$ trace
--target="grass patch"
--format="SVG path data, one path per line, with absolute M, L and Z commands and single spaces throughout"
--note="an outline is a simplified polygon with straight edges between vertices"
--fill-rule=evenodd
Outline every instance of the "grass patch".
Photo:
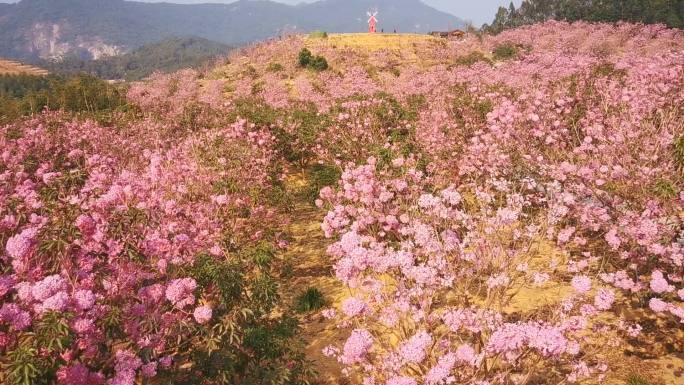
M 310 287 L 299 295 L 298 295 L 295 301 L 295 310 L 299 313 L 306 313 L 320 309 L 327 305 L 327 301 L 322 292 L 318 289 L 314 287 Z
M 614 63 L 602 63 L 593 68 L 592 74 L 597 77 L 612 77 L 614 76 L 622 78 L 627 76 L 627 71 L 623 69 L 620 70 L 616 69 Z
M 460 56 L 455 60 L 455 64 L 461 66 L 465 66 L 469 67 L 479 62 L 483 62 L 487 64 L 491 64 L 491 60 L 485 56 L 485 54 L 479 51 L 474 51 L 466 55 Z
M 493 53 L 492 51 L 494 60 L 501 61 L 506 60 L 515 59 L 519 56 L 520 50 L 520 46 L 516 44 L 508 42 L 510 43 L 504 43 L 499 45 L 494 48 Z
M 269 63 L 266 69 L 269 72 L 279 72 L 284 70 L 284 68 L 282 64 L 276 62 L 272 62 L 270 63 Z
M 675 185 L 668 180 L 660 179 L 655 184 L 652 190 L 654 195 L 664 199 L 671 199 L 677 197 L 679 191 Z
M 684 134 L 674 141 L 674 155 L 675 167 L 679 170 L 684 170 Z
M 626 385 L 650 385 L 650 383 L 645 379 L 641 376 L 633 373 L 629 375 L 626 381 Z

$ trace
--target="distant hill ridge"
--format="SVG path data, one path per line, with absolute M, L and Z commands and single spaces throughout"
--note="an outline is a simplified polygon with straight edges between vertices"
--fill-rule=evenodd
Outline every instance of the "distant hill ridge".
M 20 58 L 57 58 L 75 55 L 87 58 L 118 55 L 146 44 L 178 36 L 195 36 L 234 46 L 243 44 L 292 31 L 309 31 L 318 29 L 334 32 L 353 32 L 366 30 L 366 11 L 372 8 L 379 9 L 379 27 L 391 31 L 424 33 L 431 30 L 463 27 L 465 22 L 453 16 L 430 7 L 418 0 L 324 0 L 313 3 L 292 6 L 265 0 L 256 1 L 242 0 L 228 4 L 200 4 L 192 5 L 161 3 L 146 3 L 118 0 L 23 0 L 18 3 L 0 7 L 0 56 Z
M 89 60 L 71 57 L 58 61 L 43 61 L 45 67 L 56 73 L 63 74 L 73 74 L 84 72 L 105 79 L 139 80 L 150 75 L 155 71 L 172 72 L 184 68 L 200 66 L 227 55 L 230 51 L 231 47 L 223 44 L 196 37 L 189 37 L 185 38 L 172 38 L 139 47 L 128 53 L 118 56 L 106 57 L 96 60 Z

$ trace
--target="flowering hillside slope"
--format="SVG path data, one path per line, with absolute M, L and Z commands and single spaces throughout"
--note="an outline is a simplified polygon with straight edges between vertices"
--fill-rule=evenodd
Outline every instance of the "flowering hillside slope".
M 370 385 L 629 383 L 677 383 L 684 333 L 684 33 L 661 26 L 547 23 L 487 36 L 468 36 L 460 42 L 420 37 L 409 43 L 402 35 L 309 37 L 297 36 L 256 45 L 232 56 L 229 62 L 205 73 L 189 71 L 153 76 L 127 90 L 130 105 L 105 116 L 49 112 L 1 127 L 0 245 L 4 246 L 0 268 L 0 382 L 14 384 L 314 384 L 334 372 L 333 382 Z M 323 288 L 324 299 L 310 289 L 310 303 L 293 296 L 304 281 L 337 285 Z M 300 66 L 303 47 L 326 60 L 329 68 Z M 320 218 L 321 237 L 301 230 L 315 206 Z

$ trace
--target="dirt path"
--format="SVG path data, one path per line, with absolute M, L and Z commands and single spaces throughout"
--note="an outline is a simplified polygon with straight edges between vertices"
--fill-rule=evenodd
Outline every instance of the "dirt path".
M 293 302 L 297 295 L 312 287 L 316 288 L 323 293 L 330 307 L 338 305 L 344 294 L 344 288 L 334 276 L 331 263 L 325 252 L 330 240 L 326 239 L 320 227 L 324 212 L 305 202 L 297 202 L 289 215 L 291 219 L 290 224 L 286 226 L 286 230 L 291 238 L 289 246 L 282 258 L 293 266 L 292 277 L 284 294 L 286 300 Z M 320 384 L 342 384 L 341 368 L 336 360 L 326 357 L 322 353 L 322 348 L 332 344 L 338 345 L 345 340 L 343 331 L 336 328 L 334 324 L 323 317 L 320 311 L 316 311 L 301 317 L 303 333 L 306 344 L 306 354 L 308 359 L 315 361 L 315 366 L 320 376 Z

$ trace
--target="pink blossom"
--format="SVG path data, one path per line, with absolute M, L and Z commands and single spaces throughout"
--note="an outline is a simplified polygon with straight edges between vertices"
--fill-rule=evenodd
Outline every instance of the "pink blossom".
M 22 231 L 22 232 L 9 238 L 6 243 L 5 247 L 6 251 L 12 262 L 13 267 L 18 271 L 23 271 L 26 267 L 27 259 L 34 250 L 37 242 L 38 228 L 32 227 Z
M 141 372 L 144 377 L 151 378 L 156 376 L 157 374 L 157 369 L 158 363 L 153 361 L 146 364 L 141 367 Z
M 399 352 L 401 356 L 406 362 L 413 363 L 420 363 L 426 358 L 426 350 L 432 342 L 432 338 L 430 334 L 424 331 L 420 331 L 411 337 L 399 347 Z
M 456 358 L 459 362 L 467 364 L 467 365 L 476 366 L 478 362 L 478 358 L 476 353 L 474 349 L 468 344 L 463 344 L 457 348 L 455 354 Z
M 206 306 L 202 306 L 195 308 L 193 315 L 196 322 L 200 324 L 204 324 L 208 322 L 210 320 L 212 316 L 212 310 L 210 307 Z
M 37 301 L 44 301 L 58 292 L 67 290 L 67 283 L 65 279 L 59 275 L 51 275 L 36 283 L 32 286 L 31 293 L 33 298 Z
M 408 377 L 392 377 L 387 381 L 386 385 L 417 385 L 417 381 L 412 378 Z
M 104 376 L 100 373 L 91 372 L 86 366 L 80 363 L 70 366 L 64 366 L 59 369 L 57 375 L 58 383 L 62 385 L 100 385 L 104 384 Z
M 567 227 L 559 232 L 558 237 L 558 243 L 561 244 L 567 243 L 572 235 L 575 233 L 576 229 L 575 227 Z
M 358 363 L 363 361 L 372 345 L 374 340 L 371 334 L 366 329 L 354 329 L 345 343 L 340 358 L 341 362 L 348 365 Z
M 599 290 L 594 299 L 594 304 L 598 310 L 607 310 L 611 308 L 613 303 L 615 299 L 615 295 L 613 291 L 609 289 L 599 289 Z
M 49 311 L 56 311 L 58 312 L 66 310 L 71 298 L 65 291 L 61 291 L 56 293 L 50 297 L 46 299 L 41 303 L 35 306 L 36 313 L 41 313 Z
M 573 278 L 571 282 L 571 283 L 573 287 L 578 293 L 583 294 L 587 293 L 591 288 L 591 280 L 588 276 L 579 275 L 574 277 Z
M 617 234 L 617 230 L 614 228 L 607 232 L 605 236 L 605 240 L 606 240 L 613 250 L 617 250 L 619 247 L 621 243 L 621 241 Z
M 90 236 L 95 233 L 96 228 L 96 224 L 91 216 L 85 214 L 81 214 L 76 220 L 75 224 L 77 228 L 78 228 L 82 235 L 86 236 Z
M 342 310 L 347 316 L 352 317 L 356 316 L 362 313 L 366 308 L 366 304 L 362 301 L 354 297 L 349 297 L 343 301 L 342 306 Z
M 506 273 L 501 273 L 496 275 L 492 276 L 487 279 L 487 285 L 489 289 L 493 289 L 498 287 L 507 286 L 510 281 L 510 279 Z
M 16 330 L 19 331 L 25 330 L 27 328 L 31 325 L 31 317 L 29 313 L 23 310 L 15 304 L 11 303 L 5 303 L 0 310 L 0 322 L 7 324 Z
M 195 280 L 191 278 L 183 278 L 171 281 L 168 285 L 165 292 L 166 299 L 170 301 L 176 307 L 181 309 L 195 303 L 195 299 L 193 292 L 197 286 Z
M 137 370 L 142 366 L 142 362 L 136 355 L 129 351 L 123 351 L 117 351 L 115 356 L 116 360 L 115 367 L 115 373 L 114 377 L 110 382 L 111 385 L 134 385 Z
M 668 308 L 668 304 L 665 302 L 657 298 L 651 298 L 649 301 L 649 308 L 655 312 L 660 313 L 666 311 Z
M 424 380 L 427 385 L 435 385 L 440 384 L 447 379 L 450 375 L 451 371 L 454 367 L 457 359 L 457 355 L 452 353 L 448 353 L 440 357 L 436 365 L 431 368 L 429 372 L 425 375 Z
M 655 269 L 651 274 L 650 288 L 653 292 L 658 293 L 670 292 L 674 291 L 674 287 L 670 285 L 664 277 L 661 271 Z
M 73 296 L 76 306 L 81 310 L 87 310 L 93 307 L 96 299 L 94 293 L 90 290 L 78 290 Z
M 14 278 L 10 276 L 0 276 L 0 299 L 4 296 L 13 288 L 14 284 Z

